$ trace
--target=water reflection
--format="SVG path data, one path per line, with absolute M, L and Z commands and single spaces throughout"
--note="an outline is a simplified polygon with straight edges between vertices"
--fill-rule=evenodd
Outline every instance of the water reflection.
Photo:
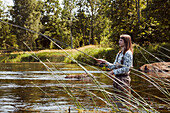
M 95 85 L 89 82 L 82 81 L 75 79 L 65 79 L 66 74 L 68 74 L 73 73 L 71 74 L 80 73 L 84 73 L 84 71 L 80 68 L 74 65 L 65 65 L 57 64 L 55 65 L 57 69 L 62 70 L 60 71 L 53 71 L 53 73 L 49 72 L 42 64 L 36 63 L 10 63 L 8 64 L 3 64 L 3 65 L 0 69 L 0 81 L 1 85 L 0 90 L 0 112 L 19 112 L 26 111 L 24 112 L 35 111 L 35 112 L 42 111 L 40 112 L 46 111 L 50 112 L 55 111 L 67 111 L 70 106 L 73 111 L 74 106 L 74 102 L 67 93 L 63 90 L 63 86 L 69 88 L 80 88 L 85 87 L 85 83 L 86 83 L 86 87 L 89 88 L 96 87 Z M 86 101 L 80 99 L 84 105 L 89 105 L 87 101 L 91 101 L 88 95 Z M 83 98 L 86 96 L 83 94 L 76 93 L 74 94 L 79 96 L 79 98 Z M 90 73 L 97 74 L 102 73 L 99 71 L 90 71 Z M 105 85 L 105 87 L 110 87 L 106 85 Z
M 63 88 L 64 87 L 72 91 L 82 105 L 87 108 L 95 110 L 96 109 L 107 112 L 111 108 L 107 108 L 103 102 L 94 98 L 97 103 L 96 104 L 101 107 L 96 107 L 92 101 L 92 97 L 80 89 L 87 89 L 91 90 L 93 89 L 97 89 L 97 86 L 91 81 L 86 80 L 70 79 L 65 78 L 66 74 L 71 74 L 84 73 L 84 71 L 80 68 L 75 65 L 71 64 L 54 64 L 55 68 L 61 71 L 54 71 L 52 75 L 42 64 L 38 63 L 8 63 L 6 64 L 1 64 L 0 71 L 0 112 L 38 112 L 57 112 L 59 111 L 66 112 L 70 107 L 71 111 L 75 111 L 75 103 L 71 97 L 67 93 Z M 131 84 L 133 88 L 137 91 L 141 91 L 140 95 L 147 99 L 151 99 L 141 92 L 145 90 L 149 87 L 153 90 L 149 90 L 146 92 L 155 92 L 161 95 L 161 93 L 154 89 L 154 86 L 136 76 L 131 75 L 132 80 Z M 112 85 L 113 81 L 109 79 L 99 71 L 94 70 L 87 67 L 88 70 L 95 75 L 97 80 L 103 83 L 102 87 L 106 89 L 112 90 Z M 98 94 L 98 91 L 94 91 L 94 93 Z M 155 101 L 156 105 L 158 101 Z M 125 108 L 120 108 L 123 110 Z

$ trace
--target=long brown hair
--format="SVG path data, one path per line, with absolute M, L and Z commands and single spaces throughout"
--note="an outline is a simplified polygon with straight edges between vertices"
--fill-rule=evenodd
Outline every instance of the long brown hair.
M 124 40 L 124 44 L 125 44 L 123 55 L 124 54 L 129 50 L 133 53 L 132 43 L 131 40 L 131 36 L 127 34 L 124 34 L 120 35 L 120 38 Z

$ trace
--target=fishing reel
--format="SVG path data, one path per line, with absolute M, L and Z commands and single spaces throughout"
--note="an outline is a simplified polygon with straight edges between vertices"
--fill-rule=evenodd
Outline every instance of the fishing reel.
M 101 70 L 108 71 L 111 69 L 107 68 L 107 67 L 105 63 L 98 63 L 97 65 L 103 69 Z

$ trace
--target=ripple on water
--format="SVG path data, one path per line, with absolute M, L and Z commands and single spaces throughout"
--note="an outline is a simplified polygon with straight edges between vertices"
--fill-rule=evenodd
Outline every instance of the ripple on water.
M 24 72 L 20 71 L 0 71 L 0 75 L 13 75 L 26 74 L 61 74 L 66 73 L 67 74 L 80 73 L 85 73 L 85 71 L 51 71 L 53 72 L 47 71 L 22 71 Z M 101 73 L 104 71 L 88 71 L 91 73 Z
M 46 71 L 29 71 L 21 72 L 5 71 L 0 71 L 0 80 L 69 80 L 65 78 L 65 75 L 63 76 L 61 75 L 65 74 L 71 74 L 75 73 L 73 74 L 80 73 L 78 74 L 83 73 L 85 72 L 83 71 L 61 71 L 63 72 L 59 71 L 55 71 L 51 72 L 54 74 L 50 74 L 50 72 Z M 101 71 L 88 71 L 91 73 L 101 73 Z M 73 80 L 78 80 L 76 79 L 70 79 Z

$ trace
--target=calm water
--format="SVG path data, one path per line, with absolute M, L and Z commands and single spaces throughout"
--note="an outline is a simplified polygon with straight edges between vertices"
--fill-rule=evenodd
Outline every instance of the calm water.
M 95 89 L 96 87 L 92 81 L 88 79 L 81 80 L 75 79 L 67 79 L 64 77 L 68 74 L 74 74 L 85 73 L 81 68 L 74 64 L 57 64 L 49 65 L 53 71 L 53 74 L 45 68 L 45 66 L 39 63 L 7 63 L 0 65 L 0 112 L 50 112 L 48 113 L 55 112 L 68 112 L 69 109 L 74 112 L 77 112 L 75 103 L 73 98 L 71 98 L 63 87 L 68 89 L 73 92 L 74 95 L 80 103 L 82 105 L 87 109 L 91 110 L 110 111 L 111 109 L 105 106 L 105 104 L 99 100 L 96 100 L 97 108 L 92 101 L 92 96 L 91 96 L 80 89 Z M 151 105 L 157 109 L 162 112 L 167 112 L 170 110 L 167 103 L 165 103 L 160 100 L 147 95 L 145 92 L 150 93 L 148 94 L 156 95 L 163 98 L 161 92 L 154 88 L 154 86 L 142 79 L 132 74 L 131 76 L 132 80 L 131 84 L 132 88 L 136 91 L 145 99 L 150 102 Z M 112 90 L 112 81 L 105 77 L 101 72 L 91 68 L 86 67 L 96 78 L 99 81 L 103 83 L 102 86 L 107 89 Z M 121 111 L 125 110 L 123 107 Z

